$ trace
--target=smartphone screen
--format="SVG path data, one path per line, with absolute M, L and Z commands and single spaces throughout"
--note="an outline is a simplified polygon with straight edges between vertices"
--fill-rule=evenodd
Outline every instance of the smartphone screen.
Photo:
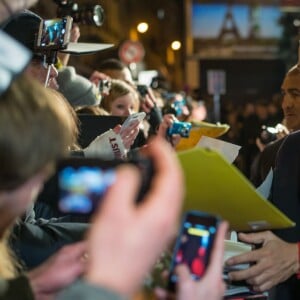
M 187 212 L 183 220 L 179 236 L 177 238 L 172 260 L 169 278 L 168 288 L 174 292 L 177 280 L 177 276 L 174 271 L 175 267 L 179 264 L 183 264 L 187 265 L 194 280 L 199 280 L 204 274 L 207 266 L 209 262 L 210 254 L 213 245 L 214 239 L 219 221 L 218 217 L 195 211 Z
M 50 47 L 57 46 L 58 49 L 64 49 L 67 44 L 69 40 L 69 36 L 72 20 L 73 19 L 69 17 L 65 17 L 63 18 L 57 18 L 53 19 L 45 20 L 41 23 L 38 40 L 38 47 L 46 47 L 44 48 Z

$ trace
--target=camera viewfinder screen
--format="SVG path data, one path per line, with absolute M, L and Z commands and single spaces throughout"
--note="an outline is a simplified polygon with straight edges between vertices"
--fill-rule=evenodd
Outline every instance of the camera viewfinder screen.
M 59 202 L 59 210 L 66 213 L 85 214 L 90 214 L 100 203 L 102 197 L 110 185 L 111 186 L 115 180 L 115 169 L 106 169 L 104 170 L 96 166 L 67 166 L 59 171 L 58 176 Z
M 66 31 L 66 27 L 67 19 L 63 18 L 63 19 L 56 18 L 58 19 L 45 20 L 43 26 L 43 31 L 41 39 L 41 46 L 54 46 L 52 45 L 61 46 L 59 47 L 64 46 L 64 42 Z

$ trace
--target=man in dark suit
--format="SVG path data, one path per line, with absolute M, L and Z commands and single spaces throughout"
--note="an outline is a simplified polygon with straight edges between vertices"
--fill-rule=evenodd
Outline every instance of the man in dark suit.
M 291 133 L 300 129 L 300 68 L 299 63 L 290 69 L 286 75 L 281 88 L 282 94 L 282 109 L 284 114 L 284 118 L 286 122 L 286 126 Z M 272 167 L 274 170 L 277 153 L 284 140 L 284 137 L 267 145 L 260 155 L 256 168 L 256 172 L 252 173 L 251 181 L 255 186 L 259 186 L 264 180 Z
M 252 286 L 255 291 L 266 291 L 273 288 L 274 296 L 272 299 L 280 300 L 278 299 L 293 300 L 300 299 L 300 265 L 299 261 L 300 257 L 300 192 L 300 132 L 298 131 L 287 136 L 278 152 L 274 173 L 272 191 L 270 201 L 276 205 L 280 210 L 296 223 L 296 226 L 292 228 L 276 230 L 274 232 L 268 231 L 246 234 L 240 233 L 239 237 L 241 241 L 259 246 L 261 247 L 242 255 L 234 257 L 227 262 L 230 265 L 249 262 L 253 263 L 250 268 L 242 271 L 232 272 L 230 276 L 232 280 L 245 280 Z
M 282 106 L 287 126 L 291 131 L 296 131 L 266 148 L 262 154 L 269 159 L 262 166 L 262 173 L 266 174 L 269 170 L 268 167 L 274 165 L 274 174 L 270 199 L 271 202 L 297 224 L 292 228 L 246 234 L 240 234 L 239 237 L 241 241 L 262 246 L 257 249 L 231 259 L 227 263 L 230 265 L 249 262 L 253 263 L 250 268 L 242 271 L 234 272 L 230 274 L 231 279 L 236 280 L 246 280 L 248 284 L 252 285 L 254 290 L 259 291 L 271 290 L 273 299 L 295 300 L 300 298 L 300 219 L 300 130 L 300 107 L 300 67 L 296 64 L 287 74 L 282 85 L 282 89 L 283 99 Z

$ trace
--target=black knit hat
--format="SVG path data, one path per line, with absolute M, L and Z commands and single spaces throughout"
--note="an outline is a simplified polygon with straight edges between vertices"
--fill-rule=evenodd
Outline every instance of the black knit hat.
M 24 10 L 14 15 L 1 25 L 1 29 L 14 38 L 34 53 L 35 51 L 35 42 L 39 29 L 40 23 L 42 19 L 39 16 L 28 10 Z

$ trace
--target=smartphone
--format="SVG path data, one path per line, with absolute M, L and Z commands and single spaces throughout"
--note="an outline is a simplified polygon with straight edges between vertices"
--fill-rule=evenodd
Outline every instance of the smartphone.
M 133 123 L 137 122 L 140 123 L 143 121 L 146 116 L 146 113 L 144 112 L 140 112 L 136 113 L 129 115 L 122 125 L 122 127 L 120 133 L 120 134 L 126 129 L 133 125 Z
M 72 29 L 72 21 L 73 19 L 69 16 L 65 16 L 67 17 L 44 20 L 41 21 L 38 34 L 37 41 L 37 48 L 43 48 L 47 49 L 50 48 L 56 50 L 61 50 L 66 48 L 69 42 L 71 27 Z
M 116 179 L 116 168 L 126 162 L 119 160 L 106 161 L 95 158 L 87 158 L 71 157 L 58 161 L 56 169 L 55 181 L 57 200 L 57 208 L 61 213 L 75 215 L 90 215 L 101 205 L 103 197 L 106 193 L 109 187 L 113 185 Z M 150 159 L 139 156 L 136 156 L 127 163 L 134 164 L 138 169 L 142 177 L 140 189 L 136 196 L 135 200 L 137 204 L 139 203 L 150 186 L 153 173 L 152 163 Z
M 177 237 L 172 259 L 171 264 L 168 283 L 168 289 L 175 292 L 177 280 L 177 276 L 175 273 L 175 267 L 180 264 L 187 264 L 193 279 L 198 280 L 203 276 L 209 263 L 211 251 L 218 226 L 220 222 L 220 218 L 216 216 L 197 211 L 188 211 L 185 215 L 183 219 L 179 235 Z

